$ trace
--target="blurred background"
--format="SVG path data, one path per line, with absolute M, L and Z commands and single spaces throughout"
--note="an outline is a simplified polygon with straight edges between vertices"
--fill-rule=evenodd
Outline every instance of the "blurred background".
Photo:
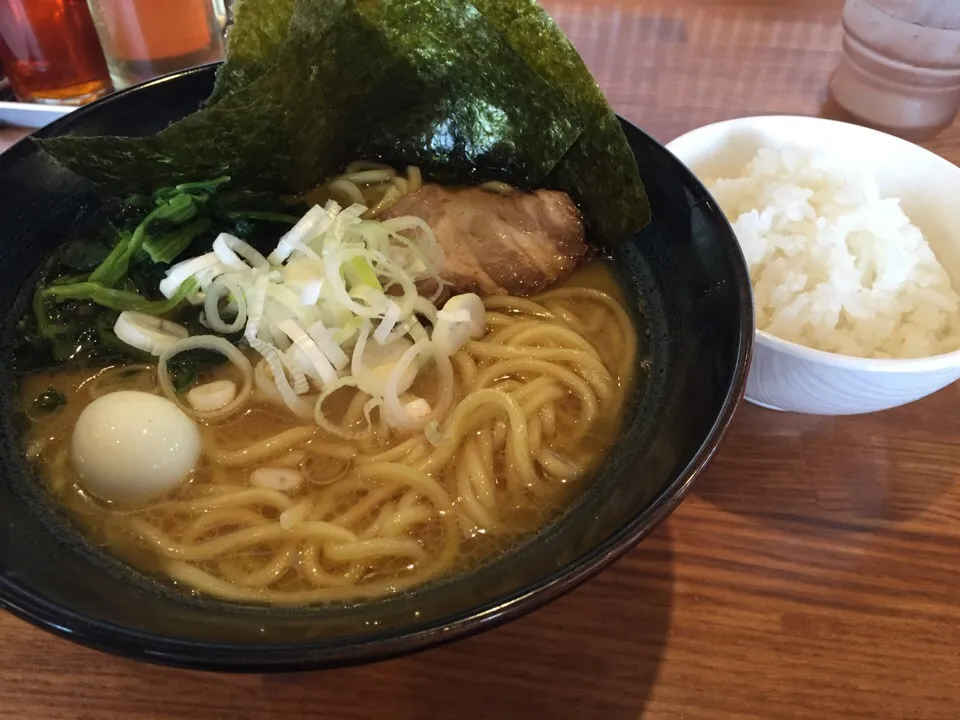
M 680 16 L 693 18 L 734 12 L 733 7 L 771 17 L 791 17 L 801 13 L 823 13 L 830 18 L 824 29 L 831 47 L 842 44 L 842 53 L 822 57 L 831 63 L 825 111 L 829 117 L 854 121 L 914 140 L 932 137 L 951 124 L 960 106 L 960 0 L 751 0 L 742 3 L 719 0 L 684 0 L 672 3 L 659 0 L 540 0 L 546 9 L 574 36 L 592 38 L 592 30 L 575 28 L 566 16 L 579 17 L 578 24 L 597 21 L 619 38 L 631 32 L 630 17 L 640 22 L 656 13 L 677 17 L 670 27 L 679 27 Z M 222 59 L 234 0 L 0 0 L 0 79 L 0 125 L 38 128 L 79 106 L 107 94 L 168 73 Z M 604 62 L 593 70 L 608 94 L 621 85 L 631 98 L 656 80 L 647 74 L 651 50 L 621 57 L 608 79 Z M 772 37 L 769 56 L 759 68 L 744 62 L 734 71 L 757 80 L 794 64 L 790 57 L 798 38 Z M 666 89 L 668 96 L 703 84 L 712 85 L 723 72 L 714 64 L 708 70 L 679 78 Z M 725 43 L 733 57 L 738 54 L 736 37 Z M 750 26 L 742 17 L 735 25 L 736 29 Z M 743 83 L 744 91 L 760 83 Z
M 170 72 L 223 59 L 224 35 L 230 20 L 231 0 L 0 0 L 0 77 L 0 100 L 68 108 L 81 105 L 110 93 Z M 49 117 L 50 113 L 37 113 L 39 119 Z

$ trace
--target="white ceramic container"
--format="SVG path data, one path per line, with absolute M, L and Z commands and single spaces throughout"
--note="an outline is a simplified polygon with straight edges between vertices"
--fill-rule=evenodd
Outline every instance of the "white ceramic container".
M 924 233 L 930 245 L 951 278 L 955 288 L 960 288 L 960 167 L 912 143 L 884 133 L 851 124 L 810 117 L 786 116 L 763 116 L 731 120 L 696 129 L 670 142 L 667 147 L 705 183 L 719 177 L 734 175 L 762 147 L 798 147 L 832 155 L 842 161 L 871 171 L 877 178 L 882 194 L 900 197 L 905 212 Z M 747 381 L 746 400 L 776 410 L 831 415 L 866 413 L 902 405 L 935 392 L 960 378 L 960 351 L 926 358 L 896 360 L 855 358 L 808 348 L 757 330 L 753 364 Z

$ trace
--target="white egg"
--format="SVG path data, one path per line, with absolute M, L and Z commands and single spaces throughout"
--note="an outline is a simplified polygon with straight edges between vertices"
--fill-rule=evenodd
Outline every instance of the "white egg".
M 158 396 L 136 391 L 118 391 L 101 396 L 86 407 L 77 420 L 72 436 L 71 457 L 81 485 L 87 491 L 103 500 L 124 503 L 143 502 L 161 496 L 182 482 L 196 465 L 202 450 L 200 433 L 193 421 L 173 402 Z

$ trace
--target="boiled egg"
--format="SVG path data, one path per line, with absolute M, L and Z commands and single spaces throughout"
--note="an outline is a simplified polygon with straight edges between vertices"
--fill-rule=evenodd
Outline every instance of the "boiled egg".
M 163 495 L 184 481 L 195 466 L 201 454 L 202 444 L 199 430 L 191 419 L 174 403 L 162 397 L 138 391 L 117 391 L 99 397 L 84 409 L 75 424 L 71 444 L 71 460 L 84 490 L 105 501 L 124 503 L 144 502 Z

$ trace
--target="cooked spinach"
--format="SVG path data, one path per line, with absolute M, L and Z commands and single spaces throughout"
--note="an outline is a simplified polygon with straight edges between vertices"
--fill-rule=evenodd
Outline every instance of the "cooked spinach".
M 268 253 L 282 234 L 306 210 L 301 204 L 261 193 L 220 191 L 227 178 L 192 182 L 159 189 L 150 196 L 132 196 L 117 206 L 107 205 L 111 215 L 98 214 L 90 225 L 85 226 L 46 261 L 28 310 L 18 325 L 19 339 L 14 355 L 18 369 L 31 369 L 56 366 L 72 359 L 105 361 L 116 359 L 150 359 L 118 339 L 112 329 L 120 312 L 130 310 L 153 314 L 175 313 L 177 321 L 189 325 L 194 335 L 210 332 L 195 322 L 200 310 L 182 303 L 197 285 L 191 279 L 170 299 L 159 294 L 159 286 L 171 262 L 209 251 L 218 232 L 236 233 Z
M 154 315 L 166 314 L 173 310 L 188 296 L 193 293 L 197 286 L 192 278 L 183 283 L 174 295 L 168 299 L 150 300 L 136 292 L 111 288 L 90 280 L 66 285 L 56 285 L 49 287 L 42 292 L 44 296 L 60 301 L 65 300 L 89 300 L 102 307 L 122 312 L 129 310 Z
M 44 288 L 42 280 L 35 290 L 28 310 L 18 323 L 17 341 L 13 349 L 14 368 L 20 372 L 57 367 L 70 360 L 88 361 L 95 360 L 104 362 L 127 359 L 142 360 L 144 356 L 133 348 L 120 341 L 112 331 L 118 313 L 87 301 L 54 302 L 44 296 Z
M 89 273 L 108 258 L 119 233 L 119 229 L 111 223 L 106 223 L 99 231 L 88 236 L 75 238 L 63 246 L 61 253 L 61 262 L 64 268 L 79 273 Z
M 208 249 L 215 229 L 222 227 L 228 230 L 257 223 L 273 225 L 272 240 L 278 237 L 276 224 L 289 225 L 296 222 L 297 217 L 268 205 L 238 209 L 234 203 L 213 201 L 219 187 L 230 180 L 227 176 L 208 181 L 190 182 L 158 189 L 152 195 L 152 208 L 141 218 L 132 232 L 122 230 L 116 233 L 113 245 L 99 263 L 91 268 L 93 258 L 104 254 L 103 234 L 99 233 L 88 240 L 77 240 L 67 245 L 59 259 L 65 268 L 90 270 L 89 275 L 79 277 L 68 283 L 62 277 L 52 283 L 43 291 L 44 297 L 56 300 L 89 300 L 103 307 L 118 311 L 131 310 L 153 314 L 164 314 L 178 306 L 194 287 L 186 283 L 172 299 L 154 297 L 162 275 L 154 271 L 158 267 L 165 267 L 187 253 L 196 241 L 206 236 L 208 242 L 200 243 L 202 251 Z M 141 282 L 145 275 L 150 276 L 154 283 Z M 250 227 L 242 227 L 249 235 Z M 148 204 L 137 198 L 141 205 Z

